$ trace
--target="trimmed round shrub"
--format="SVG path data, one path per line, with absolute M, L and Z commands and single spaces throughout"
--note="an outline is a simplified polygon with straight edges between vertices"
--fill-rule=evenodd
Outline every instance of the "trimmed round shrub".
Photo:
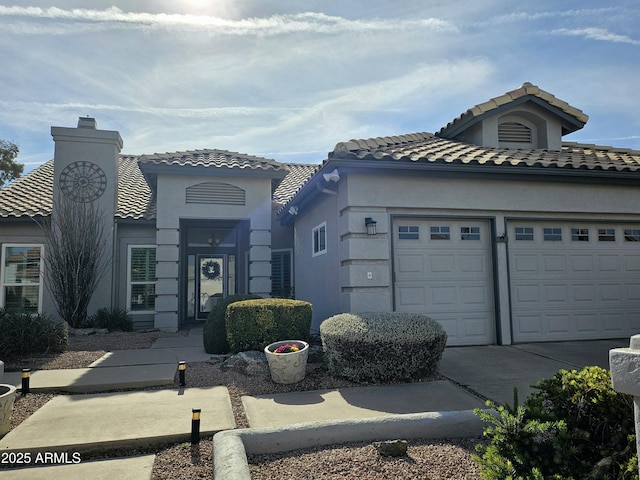
M 345 313 L 328 318 L 320 326 L 320 331 L 326 363 L 330 374 L 343 377 L 356 382 L 367 382 L 376 383 L 417 380 L 435 373 L 447 340 L 447 335 L 441 325 L 429 317 L 421 314 L 393 312 L 366 312 L 357 314 Z
M 219 299 L 212 308 L 208 315 L 203 328 L 203 339 L 205 351 L 212 354 L 222 354 L 229 353 L 230 349 L 227 337 L 225 318 L 227 307 L 231 304 L 240 301 L 254 299 L 260 299 L 260 296 L 248 294 L 238 294 Z
M 262 351 L 268 344 L 282 340 L 298 340 L 309 341 L 312 313 L 312 307 L 310 303 L 298 300 L 271 298 L 248 300 L 234 303 L 228 306 L 225 318 L 226 322 L 227 338 L 231 352 L 236 353 L 243 351 L 254 350 Z

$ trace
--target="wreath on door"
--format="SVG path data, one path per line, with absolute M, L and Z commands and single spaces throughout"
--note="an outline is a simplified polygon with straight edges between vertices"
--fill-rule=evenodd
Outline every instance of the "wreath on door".
M 215 261 L 211 260 L 202 265 L 201 272 L 204 277 L 209 280 L 216 280 L 220 278 L 221 268 L 219 263 Z

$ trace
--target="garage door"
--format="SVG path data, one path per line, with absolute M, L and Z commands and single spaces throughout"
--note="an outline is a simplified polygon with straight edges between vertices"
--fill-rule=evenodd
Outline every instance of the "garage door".
M 444 327 L 448 335 L 448 345 L 477 345 L 494 343 L 495 335 L 489 221 L 467 221 L 452 219 L 414 219 L 396 218 L 394 222 L 394 298 L 396 311 L 425 313 L 436 320 Z
M 620 224 L 582 224 L 551 222 L 509 222 L 509 260 L 513 337 L 516 342 L 535 341 L 621 338 L 640 332 L 640 227 Z

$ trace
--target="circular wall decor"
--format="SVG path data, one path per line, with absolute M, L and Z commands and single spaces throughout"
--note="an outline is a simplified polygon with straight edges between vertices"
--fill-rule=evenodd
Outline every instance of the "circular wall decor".
M 59 180 L 60 188 L 64 194 L 75 201 L 83 203 L 97 200 L 105 192 L 107 184 L 107 179 L 103 170 L 97 165 L 88 161 L 76 161 L 64 168 L 60 175 Z
M 220 264 L 215 261 L 207 261 L 204 265 L 203 263 L 201 270 L 203 277 L 209 280 L 216 280 L 220 278 L 221 270 Z

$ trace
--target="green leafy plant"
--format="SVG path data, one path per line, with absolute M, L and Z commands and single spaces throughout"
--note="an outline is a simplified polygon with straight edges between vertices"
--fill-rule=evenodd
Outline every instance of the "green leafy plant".
M 517 392 L 514 396 L 514 406 L 497 406 L 490 402 L 486 403 L 495 413 L 479 410 L 475 411 L 488 425 L 483 433 L 491 440 L 490 445 L 478 445 L 478 451 L 482 455 L 473 457 L 482 468 L 481 476 L 486 479 L 510 479 L 535 480 L 539 478 L 563 480 L 575 479 L 638 480 L 637 459 L 635 452 L 634 418 L 632 397 L 619 393 L 612 389 L 609 371 L 598 367 L 587 367 L 582 370 L 560 370 L 553 378 L 541 380 L 535 387 L 537 391 L 528 398 L 523 406 L 517 406 Z
M 203 328 L 203 340 L 205 351 L 212 354 L 223 354 L 228 353 L 230 349 L 227 337 L 225 318 L 227 307 L 231 304 L 239 301 L 255 299 L 261 299 L 256 295 L 238 294 L 219 299 L 209 312 Z
M 10 313 L 0 309 L 0 349 L 0 358 L 5 361 L 19 357 L 37 354 L 60 353 L 68 350 L 68 337 L 67 324 L 63 322 L 57 322 L 45 314 Z
M 133 322 L 131 317 L 125 310 L 117 308 L 109 309 L 105 307 L 100 309 L 94 314 L 89 317 L 82 325 L 83 328 L 97 328 L 106 329 L 110 332 L 115 331 L 123 331 L 128 332 L 133 331 Z

